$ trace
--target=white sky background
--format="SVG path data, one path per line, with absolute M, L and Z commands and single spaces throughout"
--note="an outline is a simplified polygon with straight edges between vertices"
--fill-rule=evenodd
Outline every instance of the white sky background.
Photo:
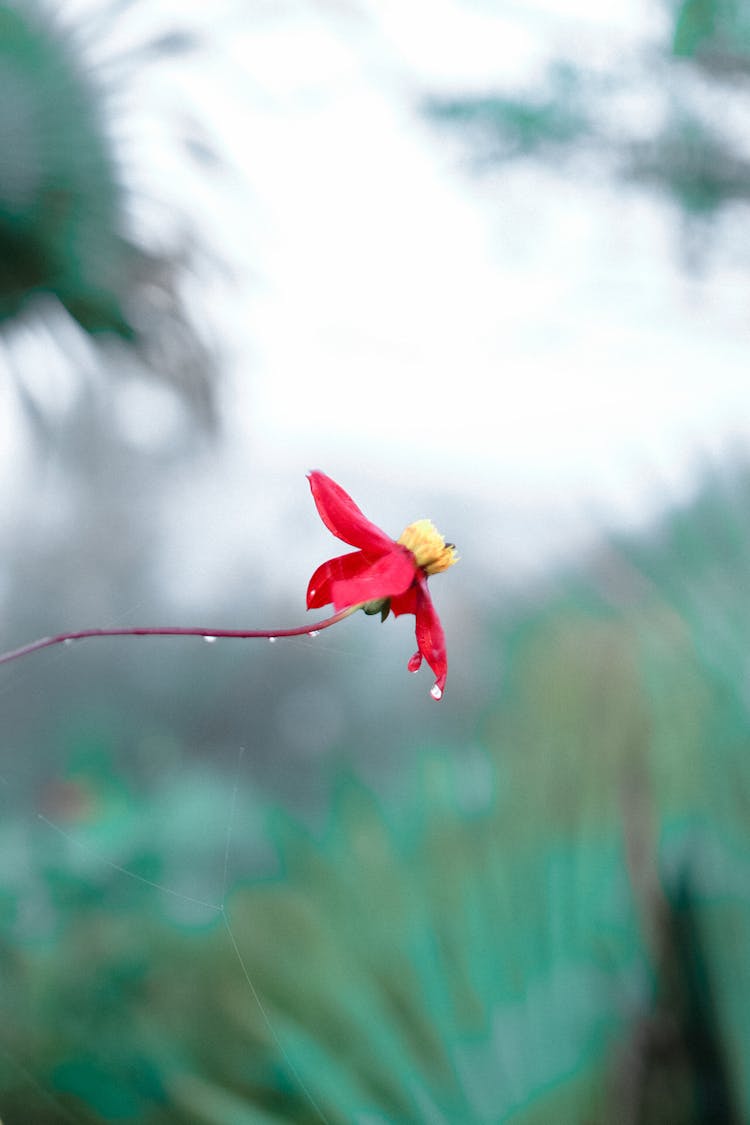
M 174 12 L 206 33 L 208 49 L 142 76 L 139 93 L 144 121 L 162 96 L 195 117 L 229 169 L 186 176 L 155 137 L 140 157 L 145 179 L 199 216 L 203 234 L 236 269 L 236 288 L 202 295 L 231 357 L 226 405 L 227 441 L 175 487 L 170 499 L 178 554 L 193 553 L 195 587 L 216 581 L 214 560 L 248 552 L 248 524 L 256 530 L 251 549 L 256 554 L 283 533 L 289 513 L 304 520 L 307 468 L 322 467 L 352 491 L 371 517 L 396 534 L 414 517 L 462 511 L 463 557 L 483 553 L 487 566 L 536 557 L 573 540 L 593 512 L 617 521 L 648 516 L 669 496 L 689 489 L 698 455 L 747 434 L 750 275 L 727 261 L 707 276 L 688 278 L 677 264 L 678 218 L 668 205 L 597 178 L 563 178 L 532 165 L 507 166 L 482 180 L 470 176 L 459 141 L 419 116 L 418 101 L 426 93 L 476 92 L 540 79 L 547 60 L 574 47 L 602 67 L 662 32 L 660 5 L 632 2 L 499 3 L 452 0 L 280 3 L 159 6 L 169 27 Z M 163 418 L 142 416 L 135 398 L 130 418 L 135 436 L 163 427 Z M 155 27 L 155 5 L 141 5 L 145 26 Z M 294 564 L 278 582 L 299 583 Z M 630 112 L 655 113 L 647 98 Z M 412 512 L 412 494 L 427 507 Z

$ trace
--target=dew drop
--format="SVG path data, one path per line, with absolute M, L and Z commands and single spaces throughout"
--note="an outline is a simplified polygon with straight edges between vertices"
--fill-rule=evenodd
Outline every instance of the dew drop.
M 73 644 L 74 642 L 74 638 L 65 638 L 63 642 L 64 645 L 69 646 Z
M 208 635 L 207 635 L 203 638 L 206 643 L 213 643 L 217 640 L 216 636 Z
M 269 643 L 275 643 L 275 642 L 277 638 L 272 636 L 272 637 L 268 637 Z
M 318 630 L 311 630 L 308 634 L 309 637 L 316 637 L 320 634 Z
M 430 691 L 430 695 L 434 700 L 438 701 L 442 698 L 443 692 L 436 682 L 433 686 Z

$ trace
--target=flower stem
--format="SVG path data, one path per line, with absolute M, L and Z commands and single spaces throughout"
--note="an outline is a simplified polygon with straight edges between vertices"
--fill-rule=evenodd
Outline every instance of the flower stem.
M 265 629 L 255 630 L 168 626 L 162 627 L 144 627 L 94 628 L 62 633 L 41 638 L 12 650 L 0 654 L 0 664 L 8 663 L 45 648 L 69 642 L 95 637 L 142 636 L 195 636 L 207 638 L 258 639 L 271 639 L 309 635 L 329 628 L 353 613 L 359 606 L 353 606 L 340 611 L 332 616 L 323 620 L 288 629 Z

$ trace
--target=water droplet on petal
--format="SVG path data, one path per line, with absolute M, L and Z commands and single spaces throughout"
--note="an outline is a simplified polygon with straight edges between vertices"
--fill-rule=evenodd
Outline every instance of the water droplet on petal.
M 308 634 L 309 637 L 316 637 L 320 634 L 318 630 L 311 630 Z
M 272 637 L 268 637 L 269 643 L 275 643 L 275 642 L 277 638 L 272 636 Z
M 207 635 L 203 638 L 206 643 L 213 643 L 215 642 L 217 638 L 211 635 Z
M 442 698 L 443 692 L 437 683 L 433 685 L 430 691 L 430 695 L 434 700 L 438 701 Z

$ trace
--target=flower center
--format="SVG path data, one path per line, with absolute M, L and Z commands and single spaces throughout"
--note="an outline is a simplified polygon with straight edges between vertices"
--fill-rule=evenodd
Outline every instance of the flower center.
M 413 555 L 417 565 L 428 575 L 436 574 L 445 570 L 458 561 L 458 556 L 454 545 L 446 542 L 430 520 L 422 519 L 408 526 L 402 533 L 397 542 L 407 548 Z

